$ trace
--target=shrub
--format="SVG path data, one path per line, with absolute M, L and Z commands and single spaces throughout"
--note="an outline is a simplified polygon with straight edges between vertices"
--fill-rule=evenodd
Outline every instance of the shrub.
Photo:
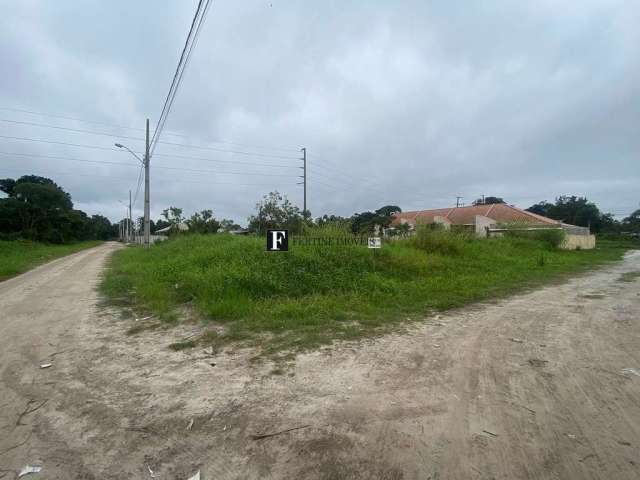
M 411 246 L 429 253 L 439 253 L 445 255 L 458 255 L 462 253 L 466 242 L 470 240 L 469 236 L 463 233 L 449 231 L 442 228 L 434 228 L 430 225 L 417 226 L 415 235 L 410 238 L 409 242 Z
M 546 229 L 542 230 L 534 231 L 533 238 L 546 244 L 553 249 L 559 248 L 563 242 L 565 238 L 565 234 L 564 230 L 558 229 Z
M 532 239 L 543 243 L 548 247 L 552 249 L 557 249 L 563 242 L 565 238 L 565 233 L 563 229 L 547 228 L 542 228 L 531 230 L 525 230 L 520 224 L 515 226 L 507 226 L 508 231 L 506 232 L 506 236 Z
M 344 237 L 346 236 L 351 237 L 353 234 L 349 225 L 345 223 L 335 222 L 327 223 L 321 225 L 310 224 L 305 227 L 302 234 L 305 236 L 318 237 Z

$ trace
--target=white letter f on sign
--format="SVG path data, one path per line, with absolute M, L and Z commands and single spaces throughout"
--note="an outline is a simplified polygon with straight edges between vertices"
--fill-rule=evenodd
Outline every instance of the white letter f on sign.
M 277 250 L 281 249 L 279 247 L 282 242 L 285 235 L 285 231 L 271 231 L 272 239 L 272 245 L 271 250 Z

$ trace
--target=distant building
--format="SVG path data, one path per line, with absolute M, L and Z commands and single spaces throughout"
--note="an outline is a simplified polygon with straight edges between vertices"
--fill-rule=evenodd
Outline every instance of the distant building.
M 394 214 L 391 227 L 407 223 L 410 227 L 431 224 L 439 224 L 448 229 L 452 227 L 474 231 L 476 235 L 484 237 L 493 234 L 499 234 L 504 231 L 504 226 L 514 226 L 526 229 L 564 229 L 566 238 L 563 248 L 572 249 L 578 248 L 587 249 L 595 247 L 595 236 L 591 234 L 588 228 L 571 225 L 520 209 L 504 203 L 493 204 L 402 212 Z
M 169 235 L 170 233 L 183 232 L 190 230 L 186 223 L 176 223 L 178 224 L 173 224 L 163 228 L 155 231 L 153 235 Z

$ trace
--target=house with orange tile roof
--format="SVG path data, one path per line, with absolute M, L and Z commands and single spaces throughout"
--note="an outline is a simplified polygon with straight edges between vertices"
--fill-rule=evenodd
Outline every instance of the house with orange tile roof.
M 419 225 L 439 224 L 448 229 L 453 226 L 473 231 L 479 236 L 485 237 L 492 232 L 500 232 L 500 227 L 518 225 L 528 229 L 564 229 L 566 239 L 564 248 L 595 248 L 595 236 L 591 235 L 588 228 L 574 226 L 555 220 L 503 203 L 458 207 L 412 211 L 408 211 L 394 214 L 391 227 L 403 224 L 407 224 L 412 227 Z

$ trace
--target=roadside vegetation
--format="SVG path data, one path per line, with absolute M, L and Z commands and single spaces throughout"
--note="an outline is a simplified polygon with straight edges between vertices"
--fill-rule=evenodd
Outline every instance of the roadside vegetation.
M 378 332 L 407 321 L 421 318 L 430 313 L 500 296 L 621 258 L 626 246 L 613 244 L 587 251 L 563 251 L 553 247 L 557 239 L 524 237 L 513 234 L 501 238 L 477 239 L 472 236 L 424 228 L 412 237 L 388 242 L 377 252 L 362 246 L 290 246 L 290 252 L 266 252 L 264 237 L 221 235 L 193 235 L 179 236 L 149 249 L 131 248 L 116 252 L 102 282 L 102 291 L 112 301 L 132 308 L 140 315 L 153 314 L 164 323 L 176 322 L 187 312 L 196 320 L 211 324 L 212 328 L 203 337 L 173 348 L 185 348 L 198 344 L 218 346 L 237 341 L 256 343 L 266 352 L 287 348 L 305 348 L 339 339 L 351 339 Z M 323 232 L 315 228 L 313 236 Z
M 18 240 L 22 239 L 45 243 L 64 244 L 90 240 L 108 240 L 118 236 L 118 225 L 111 224 L 109 219 L 101 215 L 88 216 L 85 212 L 74 208 L 71 195 L 51 179 L 35 175 L 24 175 L 14 180 L 10 178 L 0 179 L 0 197 L 6 194 L 6 198 L 0 198 L 0 240 Z
M 18 240 L 10 241 L 0 240 L 0 281 L 4 280 L 29 270 L 39 265 L 60 257 L 68 255 L 84 249 L 99 245 L 102 241 L 88 241 L 71 244 L 60 245 L 39 243 L 26 240 Z

